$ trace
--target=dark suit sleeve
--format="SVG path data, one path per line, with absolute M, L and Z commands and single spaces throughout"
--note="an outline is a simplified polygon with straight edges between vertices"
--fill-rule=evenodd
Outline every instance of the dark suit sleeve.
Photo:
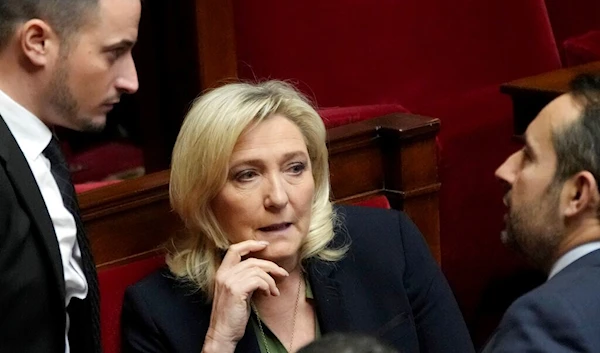
M 510 306 L 496 331 L 484 349 L 484 353 L 504 353 L 521 352 L 540 353 L 545 352 L 597 352 L 600 347 L 592 347 L 584 337 L 597 336 L 597 324 L 580 325 L 576 317 L 577 311 L 570 306 L 568 300 L 552 293 L 539 292 L 534 295 L 526 295 L 520 298 Z
M 129 287 L 126 292 L 124 300 L 121 320 L 122 334 L 122 353 L 136 353 L 140 352 L 149 353 L 168 352 L 163 342 L 161 342 L 159 333 L 150 313 L 152 312 L 144 298 L 143 291 L 138 290 L 134 287 Z
M 404 283 L 412 309 L 419 340 L 420 352 L 425 353 L 449 353 L 453 352 L 462 353 L 474 352 L 474 348 L 463 318 L 452 292 L 443 274 L 431 254 L 423 237 L 420 232 L 408 217 L 404 214 L 400 214 L 400 228 L 406 266 L 404 277 Z

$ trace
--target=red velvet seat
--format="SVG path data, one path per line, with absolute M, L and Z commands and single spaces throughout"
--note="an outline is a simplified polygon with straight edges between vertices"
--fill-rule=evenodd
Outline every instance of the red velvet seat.
M 81 193 L 96 189 L 102 187 L 110 185 L 121 182 L 121 180 L 108 180 L 106 181 L 95 181 L 77 184 L 74 185 L 76 193 Z
M 377 104 L 373 105 L 340 107 L 319 108 L 319 113 L 324 122 L 326 128 L 331 128 L 347 124 L 393 113 L 408 113 L 408 110 L 399 104 Z
M 582 35 L 570 38 L 563 42 L 563 47 L 565 58 L 565 66 L 575 66 L 597 61 L 600 61 L 600 30 L 592 30 Z M 599 19 L 600 23 L 600 13 L 598 13 Z
M 384 196 L 375 196 L 359 202 L 355 203 L 357 206 L 371 207 L 388 209 L 392 208 L 390 206 L 389 200 Z
M 598 53 L 596 50 L 600 45 L 597 40 L 597 36 L 592 35 L 588 37 L 585 35 L 595 31 L 600 31 L 600 1 L 596 0 L 546 0 L 546 5 L 553 32 L 565 66 L 573 66 L 591 61 L 600 60 L 597 56 L 589 54 Z
M 68 153 L 66 156 L 72 170 L 73 183 L 95 182 L 104 180 L 108 177 L 115 176 L 126 173 L 139 173 L 134 170 L 144 167 L 143 154 L 142 149 L 130 143 L 116 142 L 108 142 L 90 149 L 76 154 Z
M 120 352 L 121 342 L 120 319 L 124 294 L 126 288 L 154 271 L 164 264 L 164 255 L 158 255 L 152 257 L 137 261 L 124 265 L 107 269 L 101 269 L 98 273 L 101 301 L 100 313 L 101 317 L 101 328 L 103 348 L 104 353 L 116 353 Z

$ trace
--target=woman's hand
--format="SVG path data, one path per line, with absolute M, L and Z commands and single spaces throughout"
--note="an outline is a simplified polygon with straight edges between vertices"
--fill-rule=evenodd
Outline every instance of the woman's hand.
M 250 314 L 250 301 L 254 292 L 258 289 L 268 295 L 278 296 L 280 294 L 273 276 L 290 276 L 287 271 L 273 262 L 255 258 L 249 258 L 242 260 L 244 256 L 254 252 L 262 251 L 268 246 L 268 242 L 251 240 L 247 240 L 233 245 L 228 250 L 216 274 L 215 281 L 215 287 L 209 328 L 205 340 L 203 352 L 233 352 L 239 340 L 243 337 Z

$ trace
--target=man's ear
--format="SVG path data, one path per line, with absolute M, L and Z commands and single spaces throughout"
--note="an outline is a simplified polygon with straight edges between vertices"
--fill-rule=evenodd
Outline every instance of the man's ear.
M 58 50 L 58 38 L 53 30 L 45 21 L 38 19 L 31 19 L 21 26 L 20 39 L 20 43 L 24 56 L 35 66 L 46 66 L 54 53 Z
M 569 179 L 565 184 L 567 200 L 567 204 L 565 210 L 565 216 L 572 216 L 585 211 L 588 209 L 596 210 L 600 201 L 600 196 L 597 183 L 593 175 L 587 171 L 581 171 Z

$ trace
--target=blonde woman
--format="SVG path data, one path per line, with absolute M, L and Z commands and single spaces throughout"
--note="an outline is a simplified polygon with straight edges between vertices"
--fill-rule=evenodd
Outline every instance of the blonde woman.
M 165 268 L 129 288 L 125 298 L 122 326 L 125 352 L 266 352 L 294 352 L 327 332 L 356 331 L 374 335 L 403 352 L 472 352 L 473 348 L 453 295 L 419 232 L 406 216 L 394 211 L 339 206 L 335 208 L 331 204 L 325 129 L 320 117 L 308 102 L 291 86 L 282 82 L 272 81 L 259 84 L 231 83 L 198 98 L 184 121 L 173 152 L 170 192 L 172 206 L 184 221 L 188 232 L 186 237 L 175 242 Z

